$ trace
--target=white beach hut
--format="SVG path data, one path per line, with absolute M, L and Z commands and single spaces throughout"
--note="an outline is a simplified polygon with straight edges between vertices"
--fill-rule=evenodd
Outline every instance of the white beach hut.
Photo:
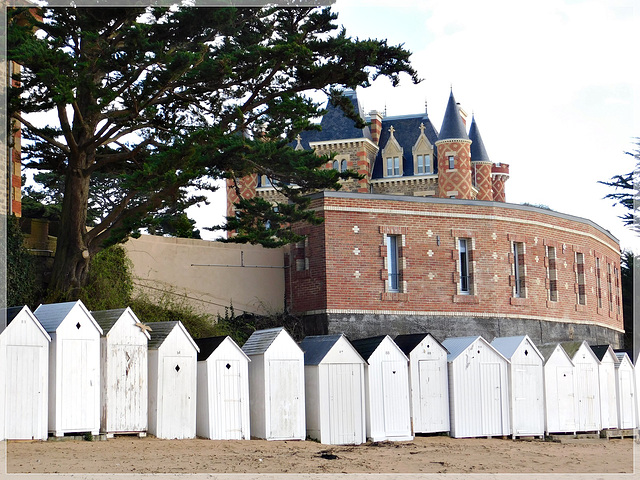
M 197 401 L 196 432 L 199 437 L 217 440 L 237 440 L 250 438 L 249 392 L 248 365 L 250 361 L 247 356 L 231 337 L 226 336 L 195 339 L 199 349 L 197 367 Z
M 577 410 L 577 432 L 584 432 L 599 431 L 601 428 L 600 410 L 599 375 L 599 361 L 586 341 L 579 342 L 576 341 L 572 342 L 566 342 L 561 344 L 574 363 L 575 367 Z
M 412 440 L 409 383 L 408 358 L 388 335 L 384 335 L 352 341 L 353 345 L 360 355 L 368 363 L 365 367 L 366 423 L 367 437 L 374 441 L 380 441 L 389 440 L 393 441 Z
M 37 439 L 46 440 L 48 435 L 48 370 L 50 337 L 27 306 L 11 307 L 0 312 L 6 319 L 6 328 L 2 329 L 5 323 L 3 318 L 0 324 L 0 440 L 11 439 Z
M 618 360 L 616 367 L 616 383 L 618 406 L 618 428 L 623 429 L 632 429 L 636 427 L 635 382 L 634 366 L 626 352 L 616 352 L 616 356 Z
M 510 422 L 508 360 L 493 347 L 481 336 L 475 337 L 461 337 L 445 339 L 442 344 L 450 352 L 448 356 L 449 389 L 450 393 L 450 420 L 451 424 L 450 435 L 455 438 L 501 436 L 511 434 Z
M 436 338 L 427 333 L 399 335 L 393 340 L 409 359 L 409 381 L 411 396 L 411 410 L 413 433 L 421 433 L 448 432 L 450 427 L 449 416 L 449 396 L 447 362 L 447 356 L 448 352 Z
M 304 440 L 306 435 L 305 422 L 304 367 L 304 356 L 303 352 L 283 327 L 255 331 L 241 348 L 251 360 L 249 367 L 250 421 L 251 432 L 253 436 L 269 440 Z
M 560 344 L 539 346 L 539 350 L 544 358 L 545 423 L 545 430 L 548 434 L 555 433 L 577 433 L 577 404 L 575 367 L 570 357 Z
M 33 313 L 51 337 L 49 356 L 49 402 L 48 417 L 49 431 L 57 437 L 70 433 L 90 433 L 97 436 L 100 429 L 100 337 L 102 330 L 84 304 L 79 301 L 40 305 Z
M 307 336 L 299 345 L 304 352 L 305 376 L 306 427 L 308 436 L 325 444 L 341 445 L 346 444 L 360 444 L 366 441 L 365 389 L 364 384 L 364 370 L 366 363 L 344 335 Z
M 103 331 L 100 343 L 101 349 L 101 378 L 100 382 L 101 398 L 101 431 L 111 438 L 114 434 L 135 433 L 141 436 L 146 435 L 148 419 L 148 341 L 150 337 L 147 326 L 141 323 L 132 310 L 128 307 L 123 309 L 115 309 L 91 312 Z
M 503 337 L 495 338 L 490 344 L 509 360 L 510 393 L 512 437 L 527 436 L 536 436 L 543 437 L 545 429 L 544 408 L 544 374 L 543 370 L 544 358 L 527 334 L 523 336 Z
M 181 322 L 177 321 L 149 322 L 150 338 L 148 342 L 148 380 L 149 384 L 148 401 L 148 432 L 159 438 L 168 439 L 178 439 L 195 438 L 196 432 L 197 354 L 199 349 L 194 341 Z
M 618 405 L 616 383 L 616 367 L 618 360 L 613 349 L 610 345 L 590 345 L 591 349 L 599 360 L 598 368 L 600 404 L 600 417 L 602 429 L 618 429 Z

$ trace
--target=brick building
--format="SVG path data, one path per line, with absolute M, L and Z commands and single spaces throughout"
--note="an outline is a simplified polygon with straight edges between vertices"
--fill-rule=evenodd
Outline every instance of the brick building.
M 490 340 L 495 337 L 528 334 L 536 344 L 574 339 L 621 346 L 623 330 L 621 304 L 619 243 L 609 232 L 588 220 L 540 208 L 506 203 L 505 186 L 510 166 L 491 162 L 474 118 L 467 134 L 466 115 L 451 94 L 439 133 L 426 113 L 387 118 L 374 111 L 365 117 L 370 125 L 360 130 L 337 109 L 329 105 L 320 132 L 307 132 L 297 140 L 295 147 L 336 154 L 326 168 L 356 170 L 364 178 L 346 181 L 341 192 L 320 192 L 312 196 L 312 207 L 325 220 L 320 226 L 300 225 L 295 228 L 307 238 L 288 249 L 285 274 L 286 309 L 304 318 L 307 334 L 344 332 L 352 338 L 429 331 L 438 338 L 479 334 Z M 243 179 L 240 190 L 243 196 L 258 195 L 275 201 L 279 195 L 266 176 Z M 229 189 L 228 214 L 232 214 L 237 192 Z M 355 108 L 360 109 L 355 92 L 348 91 Z

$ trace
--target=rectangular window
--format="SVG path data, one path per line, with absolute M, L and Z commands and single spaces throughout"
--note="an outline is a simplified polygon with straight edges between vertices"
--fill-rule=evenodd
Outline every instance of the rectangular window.
M 609 310 L 613 312 L 613 296 L 612 273 L 611 264 L 607 264 L 607 278 L 608 288 L 609 306 Z
M 514 296 L 518 298 L 525 298 L 524 277 L 524 244 L 521 242 L 513 242 L 514 268 Z
M 448 155 L 449 169 L 454 169 L 455 167 L 455 158 L 453 155 L 450 155 L 449 157 Z
M 387 176 L 400 176 L 400 161 L 399 157 L 388 157 L 387 160 Z
M 387 176 L 393 176 L 393 159 L 390 157 L 388 157 L 387 160 Z
M 426 154 L 427 155 L 417 155 L 417 174 L 427 174 L 431 173 L 431 164 L 430 155 Z
M 400 279 L 399 277 L 398 254 L 398 242 L 399 236 L 395 235 L 387 235 L 387 260 L 388 282 L 388 291 L 393 292 L 399 292 Z
M 425 173 L 425 169 L 424 156 L 422 155 L 417 155 L 417 173 L 419 174 L 423 174 Z
M 460 294 L 470 294 L 470 278 L 469 261 L 468 248 L 469 244 L 468 239 L 459 239 L 459 254 L 460 276 Z
M 577 303 L 580 305 L 586 305 L 586 288 L 584 266 L 584 254 L 582 253 L 576 252 L 576 280 L 578 287 Z
M 295 250 L 294 254 L 296 269 L 296 271 L 305 271 L 309 269 L 308 246 L 308 237 L 305 237 L 305 239 L 300 241 L 295 244 Z
M 621 312 L 621 294 L 619 288 L 619 280 L 618 271 L 617 267 L 614 267 L 614 273 L 615 287 L 616 297 L 617 313 L 620 314 Z
M 549 300 L 554 302 L 558 301 L 557 275 L 556 264 L 556 251 L 555 247 L 547 246 L 548 267 L 549 289 Z
M 601 278 L 600 259 L 596 257 L 595 261 L 596 263 L 596 280 L 597 294 L 597 298 L 598 308 L 602 308 L 602 295 Z
M 394 174 L 395 176 L 399 176 L 400 174 L 400 164 L 399 157 L 394 157 Z

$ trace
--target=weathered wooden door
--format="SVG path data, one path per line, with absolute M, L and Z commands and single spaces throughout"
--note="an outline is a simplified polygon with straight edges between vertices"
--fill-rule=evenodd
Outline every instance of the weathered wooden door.
M 109 432 L 146 431 L 147 421 L 147 375 L 146 346 L 138 345 L 123 344 L 112 346 L 112 356 L 109 360 L 113 362 L 109 367 L 111 373 L 110 386 L 112 397 L 108 407 L 108 424 L 107 428 Z
M 299 427 L 301 417 L 304 413 L 300 406 L 300 390 L 302 386 L 300 375 L 300 360 L 270 360 L 269 365 L 269 389 L 270 393 L 269 408 L 269 433 L 268 438 L 275 439 L 282 439 L 299 438 L 302 434 Z
M 215 422 L 219 422 L 221 438 L 230 439 L 242 439 L 242 413 L 241 390 L 241 382 L 240 361 L 236 360 L 216 360 L 216 373 L 219 380 L 219 390 L 217 394 L 218 405 L 219 405 L 220 418 L 214 419 Z
M 599 387 L 597 383 L 598 378 L 597 373 L 596 366 L 583 364 L 578 369 L 578 431 L 591 431 L 598 430 L 598 422 L 600 413 L 599 408 Z
M 514 421 L 513 430 L 516 435 L 539 434 L 543 433 L 544 428 L 543 423 L 543 418 L 542 379 L 538 366 L 532 365 L 513 365 L 513 394 L 514 404 L 512 407 L 514 411 L 513 417 Z
M 5 415 L 6 439 L 26 439 L 39 438 L 44 428 L 43 424 L 44 420 L 42 410 L 44 392 L 41 392 L 42 376 L 46 376 L 47 372 L 40 372 L 40 355 L 43 347 L 38 346 L 8 345 L 6 352 L 6 385 L 5 412 L 1 413 Z
M 357 444 L 362 443 L 362 404 L 361 379 L 361 369 L 359 365 L 347 364 L 328 364 L 328 373 L 330 440 L 330 444 Z
M 560 366 L 556 368 L 557 396 L 557 410 L 554 417 L 557 418 L 557 430 L 561 432 L 570 432 L 576 430 L 575 411 L 575 398 L 574 371 L 574 367 L 564 367 Z
M 626 429 L 634 428 L 634 413 L 633 380 L 631 372 L 626 370 L 619 371 L 620 397 L 620 424 L 621 428 Z

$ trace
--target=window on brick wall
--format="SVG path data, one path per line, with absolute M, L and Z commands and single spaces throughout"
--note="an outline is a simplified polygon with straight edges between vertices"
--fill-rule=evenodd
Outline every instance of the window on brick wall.
M 595 261 L 596 267 L 596 286 L 597 302 L 598 308 L 602 308 L 602 296 L 601 275 L 600 258 L 596 257 Z
M 612 267 L 610 263 L 608 263 L 607 266 L 607 276 L 608 290 L 609 306 L 609 310 L 613 312 L 613 292 L 612 271 Z
M 471 276 L 470 263 L 469 259 L 470 255 L 471 239 L 463 238 L 458 239 L 459 261 L 459 276 L 460 274 L 459 288 L 460 294 L 469 295 L 471 292 Z
M 577 251 L 575 255 L 576 269 L 576 282 L 578 287 L 577 298 L 577 303 L 580 305 L 586 305 L 586 292 L 584 254 Z
M 400 235 L 387 235 L 386 239 L 387 241 L 387 265 L 388 277 L 387 290 L 390 292 L 399 292 L 401 283 L 400 272 L 398 260 L 399 260 L 398 248 L 400 239 Z
M 336 160 L 334 160 L 332 164 L 333 171 L 334 170 L 339 171 L 339 162 Z
M 448 161 L 449 169 L 454 169 L 455 167 L 455 156 L 451 155 L 448 156 Z
M 341 159 L 341 164 L 340 171 L 343 172 L 347 170 L 347 160 L 343 159 L 342 161 Z
M 305 271 L 309 269 L 309 259 L 308 255 L 309 247 L 308 249 L 309 243 L 308 237 L 305 237 L 305 239 L 300 241 L 295 244 L 295 253 L 294 251 L 295 259 L 296 271 Z
M 558 283 L 557 279 L 556 258 L 556 251 L 555 247 L 547 246 L 548 270 L 549 287 L 548 294 L 548 301 L 558 302 L 558 289 L 557 287 Z
M 525 248 L 523 242 L 513 242 L 513 255 L 514 259 L 513 262 L 514 284 L 514 297 L 521 298 L 526 298 L 525 279 L 525 269 L 524 258 Z
M 621 312 L 621 298 L 620 285 L 617 267 L 614 267 L 614 273 L 615 289 L 616 297 L 617 313 L 620 314 Z

